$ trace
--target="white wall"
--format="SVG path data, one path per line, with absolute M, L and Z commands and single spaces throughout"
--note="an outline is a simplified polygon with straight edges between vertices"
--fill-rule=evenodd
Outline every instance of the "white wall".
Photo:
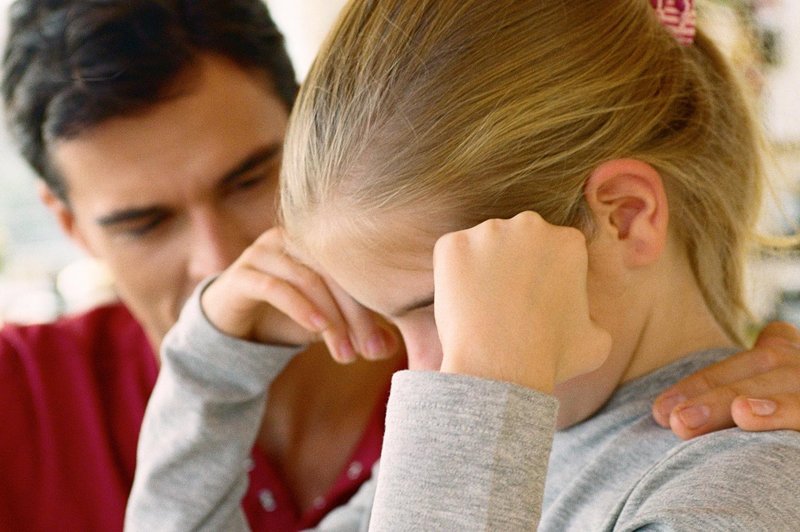
M 779 2 L 765 3 L 767 7 L 762 8 L 760 15 L 764 24 L 780 29 L 781 40 L 779 44 L 782 63 L 779 68 L 767 73 L 766 123 L 772 140 L 783 143 L 800 143 L 800 0 L 783 0 Z
M 273 17 L 276 22 L 281 28 L 287 40 L 287 47 L 295 66 L 299 81 L 304 78 L 322 41 L 336 18 L 341 8 L 347 2 L 343 0 L 266 0 Z

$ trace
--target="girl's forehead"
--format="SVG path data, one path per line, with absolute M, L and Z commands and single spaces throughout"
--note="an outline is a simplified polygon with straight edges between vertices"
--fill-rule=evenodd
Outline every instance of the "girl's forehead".
M 390 316 L 414 301 L 423 300 L 433 292 L 433 243 L 400 234 L 387 234 L 383 245 L 380 241 L 366 242 L 353 235 L 333 234 L 301 255 L 300 259 L 306 261 L 324 277 L 331 279 L 359 303 L 384 316 Z
M 432 299 L 433 289 L 433 268 L 421 266 L 413 269 L 392 266 L 390 259 L 379 262 L 362 262 L 356 261 L 339 261 L 326 273 L 333 281 L 340 285 L 347 293 L 362 305 L 388 318 L 398 317 L 420 302 Z
M 354 255 L 360 257 L 360 262 L 407 270 L 429 269 L 432 264 L 433 249 L 438 238 L 447 232 L 446 225 L 436 221 L 438 217 L 432 214 L 433 208 L 426 214 L 417 213 L 418 208 L 404 208 L 390 211 L 384 210 L 376 213 L 374 209 L 349 206 L 346 208 L 313 216 L 294 240 L 296 245 L 304 249 L 303 253 L 311 262 L 326 263 L 330 257 Z

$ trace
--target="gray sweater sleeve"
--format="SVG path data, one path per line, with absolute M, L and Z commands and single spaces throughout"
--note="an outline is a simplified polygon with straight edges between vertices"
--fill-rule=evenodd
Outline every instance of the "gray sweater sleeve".
M 136 475 L 126 514 L 125 529 L 129 531 L 186 531 L 190 530 L 225 531 L 249 530 L 239 504 L 247 488 L 247 462 L 265 409 L 267 388 L 297 352 L 298 348 L 266 346 L 242 341 L 223 335 L 203 316 L 199 296 L 208 283 L 204 283 L 195 292 L 185 306 L 176 325 L 167 335 L 162 345 L 160 374 L 146 411 L 138 446 Z
M 409 531 L 428 530 L 457 531 L 534 530 L 539 520 L 543 489 L 554 430 L 557 407 L 555 398 L 510 384 L 463 376 L 429 372 L 404 371 L 394 375 L 387 413 L 386 429 L 380 467 L 373 468 L 373 478 L 343 507 L 331 513 L 320 525 L 319 530 L 342 532 L 362 531 L 368 523 L 370 531 Z
M 544 485 L 555 426 L 557 403 L 555 398 L 511 384 L 453 374 L 405 371 L 394 375 L 387 412 L 386 431 L 370 530 L 483 530 L 534 530 L 539 522 Z

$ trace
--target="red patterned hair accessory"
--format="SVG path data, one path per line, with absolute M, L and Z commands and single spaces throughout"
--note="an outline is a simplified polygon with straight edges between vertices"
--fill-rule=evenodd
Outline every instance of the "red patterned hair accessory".
M 696 33 L 696 9 L 694 0 L 650 0 L 662 25 L 667 28 L 681 45 L 688 46 L 693 45 Z

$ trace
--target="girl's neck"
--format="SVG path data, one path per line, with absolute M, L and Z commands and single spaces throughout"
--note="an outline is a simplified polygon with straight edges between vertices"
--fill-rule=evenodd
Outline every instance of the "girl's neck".
M 693 275 L 683 277 L 667 286 L 665 303 L 653 307 L 641 330 L 640 340 L 632 354 L 628 365 L 620 380 L 620 384 L 635 379 L 674 362 L 688 354 L 703 350 L 722 347 L 733 347 L 737 345 L 727 334 L 714 317 L 707 305 Z
M 718 347 L 731 347 L 736 345 L 717 322 L 707 305 L 687 261 L 670 261 L 661 265 L 633 280 L 626 278 L 624 288 L 613 280 L 603 279 L 602 283 L 609 283 L 610 291 L 621 291 L 624 295 L 608 299 L 608 306 L 603 311 L 614 315 L 602 326 L 607 326 L 614 340 L 612 351 L 606 363 L 598 370 L 558 386 L 555 392 L 561 402 L 559 417 L 559 429 L 586 419 L 601 407 L 619 385 L 668 365 L 691 353 Z

